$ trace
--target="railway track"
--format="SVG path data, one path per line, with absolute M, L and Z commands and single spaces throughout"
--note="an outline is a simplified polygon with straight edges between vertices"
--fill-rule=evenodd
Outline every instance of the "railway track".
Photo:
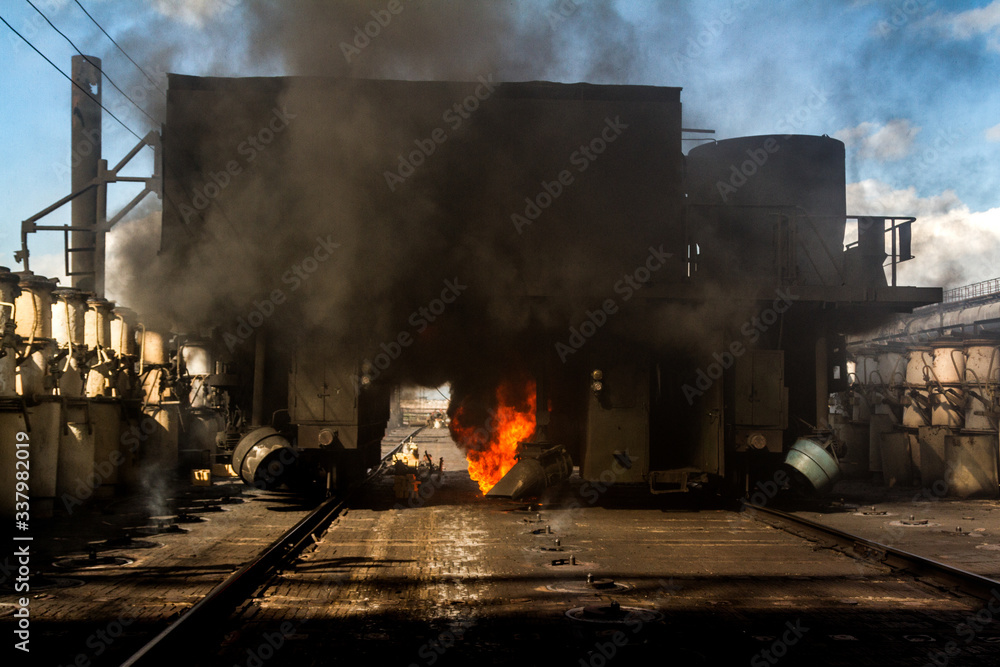
M 595 504 L 584 502 L 593 490 L 573 483 L 537 506 L 481 498 L 463 470 L 450 470 L 431 493 L 405 505 L 393 504 L 388 482 L 370 483 L 347 499 L 327 503 L 274 546 L 266 568 L 222 585 L 124 664 L 147 665 L 182 659 L 189 665 L 324 665 L 376 660 L 400 665 L 499 664 L 604 665 L 612 663 L 798 665 L 994 665 L 1000 649 L 1000 623 L 991 622 L 994 608 L 1000 621 L 1000 583 L 769 508 L 746 505 L 739 511 L 648 501 L 632 503 L 628 494 L 607 490 Z M 453 448 L 446 436 L 429 431 L 416 440 L 422 448 Z
M 254 559 L 236 571 L 123 663 L 121 667 L 139 667 L 164 664 L 164 660 L 178 660 L 189 654 L 215 627 L 220 619 L 228 618 L 232 611 L 262 586 L 272 574 L 292 561 L 307 547 L 338 517 L 358 490 L 383 473 L 393 456 L 422 431 L 422 427 L 413 431 L 382 459 L 379 465 L 369 473 L 368 477 L 342 497 L 335 496 L 326 500 L 265 549 Z

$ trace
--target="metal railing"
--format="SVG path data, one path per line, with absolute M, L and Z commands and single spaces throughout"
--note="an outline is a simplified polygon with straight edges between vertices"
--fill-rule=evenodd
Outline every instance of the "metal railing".
M 943 296 L 943 303 L 949 303 L 963 301 L 975 298 L 988 296 L 1000 293 L 1000 278 L 993 279 L 951 289 L 944 291 Z

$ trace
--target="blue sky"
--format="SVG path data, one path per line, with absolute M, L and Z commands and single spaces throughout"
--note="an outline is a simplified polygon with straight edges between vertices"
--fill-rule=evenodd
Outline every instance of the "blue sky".
M 388 2 L 279 2 L 275 0 L 79 0 L 82 5 L 163 85 L 162 71 L 210 75 L 273 75 L 289 73 L 324 73 L 401 78 L 475 78 L 487 62 L 502 80 L 539 79 L 682 86 L 686 126 L 716 129 L 718 138 L 769 133 L 830 134 L 848 143 L 848 213 L 916 214 L 920 219 L 914 231 L 917 260 L 901 268 L 902 283 L 953 286 L 1000 276 L 1000 31 L 1000 1 L 843 0 L 820 3 L 801 0 L 713 0 L 698 2 L 563 0 L 492 0 L 505 13 L 503 34 L 445 1 L 405 0 L 406 10 L 348 68 L 337 48 L 372 9 L 381 10 Z M 0 263 L 16 269 L 12 254 L 19 246 L 20 221 L 68 193 L 70 83 L 9 30 L 0 24 L 3 89 L 0 106 L 5 128 L 0 140 Z M 155 116 L 163 99 L 71 0 L 32 1 L 86 53 L 103 58 L 105 71 Z M 23 0 L 0 0 L 0 14 L 66 73 L 75 51 Z M 61 274 L 61 235 L 47 233 L 31 239 L 33 270 L 53 277 Z M 106 83 L 104 103 L 141 136 L 153 125 Z M 104 153 L 112 165 L 137 142 L 134 137 L 106 114 Z M 415 28 L 437 11 L 447 30 L 421 41 Z M 109 212 L 113 213 L 137 191 L 135 186 L 111 185 Z M 343 18 L 320 25 L 305 9 L 319 5 L 325 18 L 343 8 Z M 152 160 L 147 149 L 129 173 L 148 176 Z M 68 207 L 45 221 L 53 225 L 68 221 Z

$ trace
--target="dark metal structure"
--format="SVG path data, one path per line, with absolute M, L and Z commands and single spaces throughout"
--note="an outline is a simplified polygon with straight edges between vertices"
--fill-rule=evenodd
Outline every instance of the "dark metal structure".
M 541 83 L 465 83 L 282 78 L 222 79 L 171 75 L 163 140 L 164 186 L 163 249 L 183 253 L 215 219 L 293 237 L 328 214 L 330 230 L 351 215 L 367 241 L 352 251 L 378 261 L 380 247 L 430 237 L 433 253 L 412 251 L 419 270 L 390 287 L 402 291 L 425 280 L 430 264 L 436 276 L 461 275 L 471 286 L 453 331 L 443 322 L 432 336 L 417 337 L 411 365 L 424 368 L 436 357 L 449 367 L 440 374 L 494 364 L 497 350 L 517 350 L 512 359 L 538 380 L 538 420 L 550 442 L 565 446 L 587 481 L 646 484 L 654 492 L 678 491 L 727 478 L 738 489 L 772 469 L 800 436 L 829 443 L 828 394 L 847 386 L 843 336 L 884 316 L 941 300 L 941 289 L 896 286 L 895 264 L 909 259 L 910 217 L 849 216 L 845 206 L 844 145 L 828 137 L 768 135 L 706 143 L 683 155 L 680 88 Z M 378 343 L 285 353 L 280 342 L 300 324 L 279 318 L 267 323 L 269 387 L 290 374 L 289 392 L 264 395 L 263 416 L 288 409 L 290 417 L 280 427 L 299 450 L 331 448 L 333 470 L 352 468 L 354 479 L 372 462 L 387 411 L 386 392 L 368 390 L 393 379 L 391 371 L 370 384 L 372 368 L 361 365 Z M 527 315 L 519 331 L 496 333 L 487 295 L 496 292 Z M 473 252 L 456 253 L 455 246 L 482 248 L 506 258 L 514 279 L 489 271 Z M 452 344 L 463 336 L 481 341 L 482 352 L 455 360 Z M 259 151 L 254 142 L 277 118 L 283 137 Z M 448 125 L 448 112 L 462 100 L 481 100 Z M 859 243 L 845 247 L 845 230 L 850 219 L 858 225 Z M 350 391 L 351 378 L 361 379 L 359 391 Z M 350 274 L 330 277 L 350 284 Z

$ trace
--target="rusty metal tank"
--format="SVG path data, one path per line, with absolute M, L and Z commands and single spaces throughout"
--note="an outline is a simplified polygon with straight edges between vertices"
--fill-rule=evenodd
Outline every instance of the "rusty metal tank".
M 807 285 L 844 285 L 843 263 L 846 204 L 845 148 L 843 142 L 824 136 L 788 135 L 763 135 L 727 139 L 692 148 L 687 157 L 688 202 L 690 207 L 689 236 L 699 250 L 698 272 L 710 279 L 726 278 L 735 279 L 749 275 L 792 281 Z

